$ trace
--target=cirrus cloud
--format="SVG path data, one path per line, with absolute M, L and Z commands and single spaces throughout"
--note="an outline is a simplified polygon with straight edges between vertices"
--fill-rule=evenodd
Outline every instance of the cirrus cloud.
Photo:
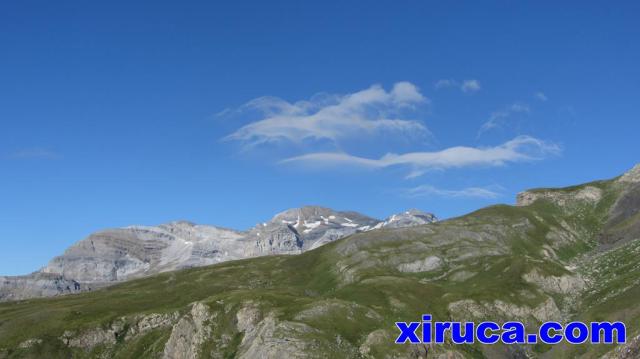
M 434 85 L 436 89 L 451 88 L 457 88 L 466 93 L 476 92 L 482 89 L 479 81 L 475 79 L 464 80 L 462 81 L 458 81 L 454 79 L 442 79 L 437 81 Z
M 517 114 L 529 114 L 531 110 L 528 104 L 520 102 L 516 102 L 500 110 L 496 111 L 491 114 L 489 118 L 481 127 L 478 133 L 478 136 L 482 135 L 483 133 L 493 129 L 503 127 L 509 118 Z
M 496 190 L 496 186 L 490 187 L 470 187 L 452 190 L 439 188 L 431 185 L 421 185 L 416 187 L 410 188 L 403 191 L 403 194 L 408 197 L 434 197 L 459 198 L 495 199 L 501 195 Z
M 431 170 L 440 170 L 471 167 L 491 167 L 502 166 L 509 163 L 533 161 L 543 159 L 551 155 L 559 154 L 561 150 L 559 146 L 530 136 L 519 136 L 500 145 L 492 147 L 474 147 L 458 146 L 432 152 L 413 152 L 401 154 L 389 153 L 377 159 L 361 157 L 341 152 L 322 152 L 312 153 L 285 159 L 280 163 L 297 163 L 315 166 L 356 166 L 373 169 L 379 169 L 394 166 L 404 166 L 409 167 L 411 171 L 408 177 L 417 177 Z
M 242 106 L 238 111 L 254 110 L 260 113 L 263 119 L 247 124 L 225 138 L 225 140 L 233 140 L 250 147 L 262 144 L 283 142 L 300 143 L 307 141 L 329 141 L 336 144 L 343 140 L 357 136 L 393 133 L 407 135 L 429 135 L 427 127 L 421 122 L 402 118 L 403 114 L 429 102 L 416 86 L 409 82 L 398 82 L 388 91 L 378 84 L 360 91 L 344 95 L 322 95 L 314 96 L 310 100 L 291 103 L 276 97 L 263 97 L 255 99 Z

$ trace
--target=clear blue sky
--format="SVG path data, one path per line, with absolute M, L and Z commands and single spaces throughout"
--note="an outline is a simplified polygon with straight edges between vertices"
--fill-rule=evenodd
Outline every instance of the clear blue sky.
M 284 209 L 311 204 L 354 210 L 379 218 L 415 206 L 446 219 L 492 203 L 513 203 L 516 192 L 532 187 L 568 185 L 617 175 L 640 161 L 638 105 L 640 101 L 640 3 L 631 1 L 612 3 L 584 1 L 393 1 L 208 1 L 170 2 L 4 1 L 0 11 L 0 274 L 20 274 L 35 270 L 71 244 L 98 229 L 135 224 L 156 224 L 179 219 L 244 229 Z

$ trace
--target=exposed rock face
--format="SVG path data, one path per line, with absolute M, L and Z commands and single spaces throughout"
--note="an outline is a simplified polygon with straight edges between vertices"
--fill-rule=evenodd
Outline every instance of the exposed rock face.
M 0 301 L 13 300 L 20 300 L 35 297 L 46 297 L 74 293 L 89 289 L 91 288 L 74 280 L 65 278 L 61 275 L 44 273 L 36 273 L 32 275 L 11 277 L 4 277 L 0 276 Z
M 258 322 L 262 319 L 262 315 L 259 309 L 255 305 L 248 303 L 237 312 L 236 315 L 237 324 L 236 324 L 238 332 L 245 333 L 253 329 Z
M 40 339 L 29 339 L 19 344 L 18 348 L 21 349 L 28 349 L 34 346 L 42 344 L 42 340 Z
M 591 186 L 587 186 L 575 193 L 566 193 L 556 190 L 539 190 L 525 191 L 518 194 L 516 204 L 518 206 L 526 206 L 531 204 L 540 199 L 544 199 L 552 202 L 560 206 L 565 206 L 573 202 L 579 202 L 596 203 L 602 198 L 602 192 L 599 188 Z
M 408 263 L 403 263 L 398 266 L 398 270 L 402 272 L 414 272 L 412 273 L 421 272 L 427 272 L 432 271 L 441 267 L 443 262 L 439 257 L 435 256 L 430 256 L 423 259 L 418 260 Z
M 280 321 L 272 314 L 270 314 L 254 326 L 245 331 L 240 347 L 238 358 L 250 359 L 257 358 L 272 359 L 285 358 L 320 358 L 323 354 L 312 351 L 313 342 L 308 340 L 303 340 L 300 336 L 310 337 L 318 330 L 302 323 L 286 321 Z
M 207 326 L 207 322 L 212 319 L 207 306 L 202 303 L 195 303 L 192 307 L 191 312 L 185 316 L 174 326 L 170 337 L 165 346 L 163 357 L 165 359 L 198 359 L 202 346 L 210 335 L 211 329 Z
M 67 342 L 67 346 L 88 350 L 90 350 L 99 345 L 114 345 L 116 341 L 117 330 L 122 328 L 114 328 L 106 329 L 98 328 L 85 332 L 80 335 L 76 337 L 70 338 Z
M 380 320 L 380 316 L 369 308 L 345 301 L 333 300 L 328 300 L 306 308 L 291 320 L 284 320 L 278 317 L 278 313 L 274 311 L 263 313 L 255 303 L 245 303 L 236 314 L 236 327 L 238 332 L 242 334 L 242 339 L 237 349 L 237 358 L 274 358 L 318 358 L 333 357 L 329 353 L 334 352 L 343 354 L 336 357 L 345 357 L 343 353 L 348 353 L 348 357 L 355 357 L 358 349 L 337 335 L 334 341 L 327 341 L 320 331 L 304 321 L 322 320 L 323 316 L 339 313 L 349 318 L 356 318 L 361 314 L 365 314 L 366 318 Z
M 619 178 L 618 177 L 618 182 L 625 183 L 640 183 L 640 164 L 637 164 L 630 170 L 624 174 Z
M 169 314 L 157 314 L 155 313 L 147 315 L 140 316 L 135 319 L 133 325 L 129 326 L 128 330 L 126 334 L 126 339 L 130 339 L 139 335 L 142 335 L 156 329 L 171 326 L 178 320 L 179 316 L 177 312 Z
M 131 340 L 139 336 L 159 328 L 168 327 L 174 325 L 177 321 L 179 317 L 178 313 L 164 314 L 155 314 L 137 316 L 132 318 L 120 318 L 111 323 L 107 328 L 101 327 L 94 328 L 78 332 L 72 331 L 66 331 L 59 339 L 66 345 L 70 347 L 90 351 L 99 346 L 114 346 L 120 339 L 125 340 Z M 42 339 L 30 339 L 22 344 L 33 346 L 42 343 Z
M 126 327 L 124 319 L 120 319 L 111 324 L 108 328 L 94 328 L 77 333 L 66 331 L 60 339 L 67 345 L 70 347 L 86 350 L 91 350 L 97 346 L 102 345 L 115 345 L 119 336 L 126 336 Z
M 531 204 L 540 199 L 546 199 L 558 205 L 563 206 L 577 202 L 584 202 L 597 203 L 602 197 L 602 190 L 594 186 L 587 185 L 577 191 L 566 191 L 550 189 L 539 189 L 524 191 L 517 194 L 516 206 L 526 206 Z M 637 164 L 630 170 L 619 177 L 614 181 L 628 188 L 628 187 L 640 183 L 640 164 Z
M 253 229 L 246 238 L 247 244 L 244 254 L 247 257 L 275 254 L 298 254 L 302 252 L 303 241 L 295 229 L 285 225 L 271 223 L 270 225 L 265 225 L 259 229 Z M 256 244 L 251 245 L 251 241 Z
M 526 273 L 523 277 L 524 280 L 529 283 L 535 284 L 544 290 L 550 293 L 564 294 L 566 295 L 574 293 L 576 294 L 585 289 L 586 285 L 585 281 L 581 277 L 568 275 L 560 276 L 543 276 L 537 271 L 533 271 L 529 273 Z
M 187 222 L 173 222 L 157 226 L 133 226 L 97 232 L 71 246 L 64 254 L 53 259 L 40 271 L 30 275 L 15 277 L 0 277 L 0 301 L 24 299 L 33 297 L 50 296 L 73 293 L 162 272 L 191 267 L 209 265 L 230 260 L 259 256 L 279 254 L 298 254 L 352 234 L 384 227 L 408 227 L 434 222 L 436 217 L 431 214 L 414 210 L 390 217 L 387 221 L 381 221 L 353 212 L 341 212 L 322 207 L 308 206 L 279 213 L 271 220 L 244 232 Z
M 520 320 L 524 322 L 535 320 L 539 322 L 551 321 L 552 320 L 561 321 L 564 316 L 551 297 L 546 300 L 535 307 L 520 306 L 500 300 L 496 300 L 491 303 L 481 303 L 471 300 L 462 300 L 449 304 L 449 311 L 456 318 L 460 320 L 472 318 L 491 318 L 498 321 L 511 320 Z

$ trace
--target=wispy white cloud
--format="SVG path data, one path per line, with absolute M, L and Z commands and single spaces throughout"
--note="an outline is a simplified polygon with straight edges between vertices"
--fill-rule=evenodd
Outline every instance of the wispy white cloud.
M 416 187 L 403 190 L 402 193 L 408 197 L 434 197 L 457 198 L 469 198 L 488 199 L 492 199 L 500 197 L 500 193 L 497 192 L 497 186 L 487 187 L 469 187 L 461 189 L 449 190 L 451 189 L 443 189 L 430 185 L 421 185 Z
M 436 89 L 453 88 L 457 88 L 463 92 L 467 93 L 474 92 L 481 90 L 481 85 L 479 81 L 475 79 L 472 79 L 460 81 L 453 79 L 442 79 L 437 81 L 434 85 Z
M 459 85 L 457 81 L 452 79 L 441 79 L 436 82 L 434 86 L 437 89 L 447 88 L 454 87 L 458 87 Z
M 464 92 L 472 92 L 479 91 L 481 88 L 479 81 L 475 80 L 464 80 L 461 86 L 461 90 Z
M 292 103 L 276 97 L 263 97 L 255 99 L 242 106 L 238 111 L 253 110 L 258 111 L 263 118 L 244 126 L 224 139 L 238 141 L 249 147 L 267 143 L 289 142 L 294 143 L 323 140 L 338 143 L 342 140 L 359 136 L 378 134 L 394 134 L 424 135 L 429 133 L 427 127 L 422 122 L 401 118 L 403 114 L 429 102 L 429 101 L 414 84 L 407 82 L 397 82 L 389 92 L 377 84 L 364 90 L 344 95 L 317 95 L 306 101 L 300 101 Z
M 510 163 L 540 160 L 552 155 L 558 154 L 562 151 L 559 146 L 530 136 L 519 136 L 496 147 L 471 147 L 459 146 L 433 152 L 414 152 L 402 154 L 389 153 L 378 159 L 365 158 L 341 152 L 322 152 L 312 153 L 285 159 L 280 163 L 297 163 L 314 166 L 357 166 L 365 168 L 377 169 L 395 166 L 406 166 L 412 169 L 408 177 L 417 177 L 430 170 L 441 170 L 455 168 L 478 167 L 490 167 L 501 166 Z
M 27 159 L 55 160 L 62 158 L 61 155 L 53 151 L 43 148 L 25 148 L 10 153 L 5 156 L 5 158 L 14 160 Z
M 517 102 L 497 111 L 491 113 L 489 118 L 481 127 L 479 131 L 479 136 L 483 133 L 492 129 L 502 127 L 509 118 L 515 114 L 526 114 L 530 113 L 530 108 L 528 104 L 519 102 Z
M 548 98 L 545 93 L 541 92 L 536 92 L 534 95 L 534 96 L 537 100 L 545 102 L 548 101 Z

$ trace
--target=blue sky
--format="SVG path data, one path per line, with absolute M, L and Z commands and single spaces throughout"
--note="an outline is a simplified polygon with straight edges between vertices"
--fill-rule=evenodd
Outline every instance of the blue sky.
M 515 194 L 525 188 L 568 185 L 618 175 L 640 161 L 638 108 L 640 89 L 640 5 L 636 3 L 521 1 L 395 1 L 319 1 L 148 2 L 25 1 L 0 3 L 0 274 L 20 274 L 35 270 L 72 243 L 99 229 L 134 224 L 155 224 L 178 219 L 244 229 L 284 209 L 311 204 L 354 210 L 379 218 L 414 206 L 446 219 L 494 203 L 513 203 Z

